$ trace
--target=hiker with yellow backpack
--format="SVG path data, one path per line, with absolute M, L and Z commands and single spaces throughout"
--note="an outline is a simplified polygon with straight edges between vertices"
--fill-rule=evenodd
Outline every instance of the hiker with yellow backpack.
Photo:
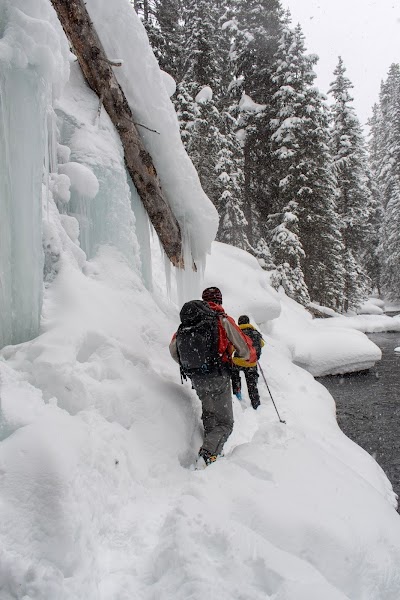
M 253 346 L 256 351 L 257 357 L 256 361 L 251 362 L 239 357 L 233 357 L 233 364 L 231 376 L 233 392 L 239 400 L 242 400 L 241 389 L 241 383 L 240 372 L 243 371 L 245 377 L 250 400 L 252 407 L 256 410 L 260 404 L 260 399 L 258 389 L 258 377 L 259 377 L 257 365 L 258 360 L 261 354 L 261 349 L 264 345 L 264 341 L 260 332 L 254 326 L 250 324 L 250 318 L 246 315 L 241 315 L 238 320 L 238 327 L 252 340 Z

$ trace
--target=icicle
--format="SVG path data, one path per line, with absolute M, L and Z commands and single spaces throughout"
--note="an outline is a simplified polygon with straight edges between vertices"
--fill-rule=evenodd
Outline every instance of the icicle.
M 201 267 L 199 270 L 197 263 L 193 264 L 192 253 L 192 246 L 189 233 L 185 226 L 181 226 L 182 238 L 182 246 L 185 269 L 181 269 L 175 268 L 175 273 L 177 288 L 178 303 L 181 307 L 186 301 L 200 297 L 203 280 L 204 270 L 201 263 Z
M 49 170 L 51 174 L 57 172 L 57 151 L 58 145 L 57 140 L 58 136 L 57 127 L 56 115 L 53 108 L 50 106 L 48 110 L 47 116 L 48 130 L 48 143 L 49 165 Z
M 128 180 L 131 193 L 131 205 L 135 219 L 135 231 L 139 246 L 139 250 L 140 268 L 144 284 L 149 291 L 153 290 L 152 260 L 151 247 L 151 238 L 153 235 L 152 227 L 146 211 L 134 186 L 130 176 L 128 176 Z
M 45 184 L 46 194 L 46 212 L 47 220 L 49 220 L 49 202 L 50 180 L 50 169 L 49 162 L 50 164 L 49 151 L 49 116 L 48 111 L 46 117 L 44 121 L 44 137 L 46 141 L 45 145 L 44 166 L 44 170 L 43 179 Z
M 166 284 L 167 297 L 172 300 L 171 269 L 172 265 L 169 259 L 165 253 L 161 243 L 160 244 L 160 249 L 164 257 L 164 268 L 165 272 Z

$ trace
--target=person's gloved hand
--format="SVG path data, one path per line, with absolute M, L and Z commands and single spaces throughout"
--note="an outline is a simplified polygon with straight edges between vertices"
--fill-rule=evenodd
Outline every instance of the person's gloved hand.
M 237 399 L 241 401 L 242 400 L 242 396 L 241 391 L 239 391 L 235 393 L 235 395 L 237 398 Z

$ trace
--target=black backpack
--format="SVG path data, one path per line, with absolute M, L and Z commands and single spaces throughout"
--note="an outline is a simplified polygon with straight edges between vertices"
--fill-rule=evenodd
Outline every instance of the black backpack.
M 259 331 L 250 327 L 243 330 L 241 331 L 250 338 L 253 344 L 254 349 L 256 350 L 257 360 L 260 358 L 261 354 L 261 344 L 262 336 Z
M 221 370 L 222 364 L 221 358 L 218 347 L 219 337 L 219 331 L 218 327 L 219 315 L 209 307 L 207 303 L 200 300 L 194 300 L 184 304 L 180 312 L 181 324 L 177 330 L 176 339 L 177 351 L 181 368 L 182 374 L 191 376 L 193 374 L 206 374 Z

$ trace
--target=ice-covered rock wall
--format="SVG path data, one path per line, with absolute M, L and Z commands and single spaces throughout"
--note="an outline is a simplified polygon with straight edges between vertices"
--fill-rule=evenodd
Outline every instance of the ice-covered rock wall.
M 60 211 L 76 218 L 79 224 L 80 234 L 79 238 L 81 247 L 89 259 L 93 258 L 100 244 L 111 244 L 120 250 L 131 266 L 139 265 L 139 249 L 134 232 L 134 216 L 131 210 L 131 193 L 126 172 L 122 147 L 118 136 L 104 108 L 98 115 L 98 98 L 85 84 L 78 63 L 74 62 L 71 66 L 71 75 L 61 97 L 55 105 L 59 135 L 58 158 L 58 173 L 69 178 L 69 198 L 58 197 L 57 201 Z
M 54 95 L 68 72 L 68 63 L 65 59 L 67 48 L 64 44 L 64 57 L 62 53 L 62 39 L 50 7 L 47 2 L 35 2 L 28 0 L 0 0 L 0 249 L 0 347 L 34 337 L 38 332 L 42 299 L 43 273 L 42 228 L 42 175 L 46 160 L 48 112 Z

